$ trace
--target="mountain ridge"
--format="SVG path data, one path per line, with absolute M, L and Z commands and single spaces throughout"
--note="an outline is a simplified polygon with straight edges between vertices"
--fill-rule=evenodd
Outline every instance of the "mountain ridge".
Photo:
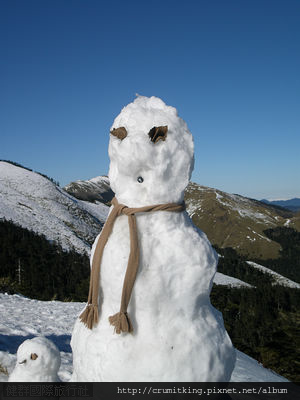
M 89 254 L 92 243 L 101 230 L 108 213 L 108 207 L 99 201 L 99 194 L 112 192 L 107 185 L 108 177 L 93 178 L 86 183 L 81 181 L 77 181 L 78 195 L 82 198 L 80 185 L 89 186 L 94 190 L 96 186 L 97 196 L 87 194 L 86 198 L 91 198 L 90 202 L 77 199 L 58 186 L 53 180 L 16 163 L 0 161 L 0 220 L 11 221 L 16 225 L 43 236 L 50 242 L 55 242 L 62 246 L 66 251 L 74 250 L 81 254 Z M 239 287 L 250 287 L 247 283 L 232 277 L 216 272 L 216 284 L 224 286 Z M 97 185 L 104 185 L 104 190 L 97 188 Z
M 230 194 L 216 189 L 203 186 L 193 182 L 190 182 L 185 192 L 185 199 L 187 210 L 195 225 L 205 232 L 212 243 L 220 248 L 231 247 L 252 258 L 277 258 L 281 249 L 279 243 L 273 241 L 265 235 L 264 230 L 280 226 L 285 226 L 300 230 L 300 216 L 289 210 L 275 205 L 264 203 L 258 200 L 245 197 L 235 194 Z M 101 176 L 88 181 L 76 181 L 76 190 L 80 193 L 80 185 L 84 185 L 85 196 L 92 198 L 95 201 L 101 201 L 101 197 L 97 197 L 97 192 L 107 191 L 107 187 L 109 180 L 105 176 L 105 187 L 103 187 L 103 178 Z M 73 186 L 73 182 L 64 188 L 67 192 L 72 193 L 76 196 L 76 193 L 68 191 Z M 113 196 L 113 192 L 110 192 L 110 196 L 106 198 L 108 205 Z M 95 185 L 99 187 L 95 193 Z
M 282 207 L 291 211 L 298 212 L 300 209 L 300 198 L 296 198 L 296 197 L 291 199 L 285 200 L 269 200 L 265 199 L 259 200 L 264 203 L 277 206 Z
M 114 194 L 110 187 L 109 178 L 106 176 L 97 176 L 99 177 L 92 178 L 86 181 L 82 180 L 75 181 L 70 183 L 64 187 L 64 190 L 70 194 L 78 199 L 95 203 L 96 202 L 100 202 L 106 204 L 110 202 L 114 195 Z
M 51 241 L 56 241 L 66 249 L 73 248 L 80 253 L 85 253 L 89 254 L 91 245 L 100 231 L 108 213 L 108 207 L 103 202 L 109 203 L 114 194 L 110 188 L 108 176 L 101 176 L 85 181 L 76 181 L 76 187 L 78 198 L 84 192 L 84 198 L 89 198 L 89 201 L 79 199 L 71 195 L 67 190 L 75 190 L 71 184 L 62 189 L 50 179 L 27 168 L 0 161 L 0 218 L 10 220 L 28 229 L 44 235 Z M 300 221 L 298 215 L 288 210 L 264 203 L 235 194 L 228 194 L 217 189 L 205 187 L 191 181 L 185 192 L 185 199 L 187 210 L 195 225 L 205 232 L 213 245 L 220 248 L 231 247 L 237 250 L 254 261 L 260 258 L 262 251 L 266 258 L 278 257 L 281 248 L 280 244 L 264 234 L 264 230 L 279 226 L 291 227 Z M 216 281 L 220 284 L 227 284 L 226 277 L 217 276 Z M 240 284 L 236 281 L 229 283 L 234 286 Z
M 264 231 L 268 229 L 280 226 L 290 227 L 299 230 L 300 228 L 299 219 L 296 214 L 291 211 L 238 195 L 226 193 L 217 189 L 205 187 L 191 182 L 188 186 L 185 193 L 185 199 L 187 206 L 187 210 L 194 223 L 206 233 L 211 242 L 221 248 L 232 247 L 240 253 L 251 258 L 277 258 L 282 247 L 276 242 L 267 237 Z

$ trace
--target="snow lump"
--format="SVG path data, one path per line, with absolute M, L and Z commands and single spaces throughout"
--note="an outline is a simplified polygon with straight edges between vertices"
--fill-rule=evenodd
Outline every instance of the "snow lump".
M 36 338 L 25 340 L 19 347 L 17 353 L 17 360 L 16 365 L 9 378 L 9 382 L 55 382 L 60 380 L 57 374 L 61 363 L 61 359 L 59 351 L 54 343 L 44 337 L 34 337 Z

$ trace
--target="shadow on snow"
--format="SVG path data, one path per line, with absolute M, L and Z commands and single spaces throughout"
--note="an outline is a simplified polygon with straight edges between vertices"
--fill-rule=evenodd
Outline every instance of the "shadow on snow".
M 18 348 L 25 340 L 34 338 L 39 335 L 28 335 L 24 336 L 18 335 L 4 335 L 0 334 L 0 351 L 8 352 L 12 354 L 16 353 Z M 65 335 L 56 335 L 52 334 L 50 335 L 46 335 L 45 337 L 50 340 L 58 347 L 59 351 L 70 353 L 72 352 L 70 344 L 71 335 L 63 334 Z

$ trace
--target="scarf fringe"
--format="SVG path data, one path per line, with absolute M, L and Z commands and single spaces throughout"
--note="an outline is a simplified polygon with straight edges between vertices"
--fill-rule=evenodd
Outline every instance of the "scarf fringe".
M 80 316 L 80 320 L 90 329 L 92 329 L 94 325 L 98 323 L 98 305 L 88 304 L 85 309 Z
M 115 327 L 115 333 L 119 334 L 122 332 L 129 333 L 133 331 L 133 327 L 127 312 L 121 312 L 121 311 L 116 314 L 112 316 L 109 317 L 109 321 L 111 325 Z

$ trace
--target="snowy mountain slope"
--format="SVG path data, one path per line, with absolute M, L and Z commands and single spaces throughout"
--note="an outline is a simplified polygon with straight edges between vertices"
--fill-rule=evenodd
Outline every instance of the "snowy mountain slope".
M 76 318 L 85 306 L 85 303 L 66 303 L 54 301 L 43 301 L 33 300 L 17 295 L 0 294 L 0 312 L 2 317 L 0 321 L 0 364 L 7 369 L 10 374 L 16 362 L 16 352 L 19 345 L 25 340 L 39 335 L 43 335 L 54 342 L 60 350 L 62 360 L 62 364 L 59 372 L 59 376 L 62 381 L 69 381 L 72 371 L 72 356 L 70 344 L 70 338 Z M 266 369 L 254 359 L 237 350 L 237 360 L 231 381 L 236 382 L 288 382 L 285 378 L 276 374 L 270 370 Z M 7 381 L 8 376 L 0 373 L 0 381 Z
M 273 279 L 274 280 L 273 285 L 279 285 L 292 288 L 295 289 L 300 289 L 300 284 L 293 281 L 279 274 L 268 268 L 256 263 L 251 261 L 247 261 L 246 263 L 252 267 L 257 269 L 263 272 L 264 273 L 271 275 Z
M 286 226 L 288 221 L 290 227 L 298 229 L 297 219 L 297 215 L 290 211 L 281 209 L 258 201 L 241 196 L 227 193 L 215 189 L 202 186 L 195 183 L 190 183 L 185 193 L 185 199 L 187 206 L 187 210 L 196 225 L 205 232 L 212 243 L 222 248 L 231 247 L 246 255 L 257 258 L 276 258 L 279 256 L 280 244 L 271 240 L 264 234 L 264 230 L 281 226 Z
M 106 203 L 110 202 L 114 195 L 114 194 L 110 187 L 109 178 L 105 176 L 99 176 L 86 181 L 80 180 L 72 182 L 64 187 L 64 190 L 70 194 L 78 199 L 93 202 L 99 202 Z
M 109 208 L 102 204 L 95 205 L 76 199 L 49 180 L 39 174 L 11 164 L 6 162 L 0 161 L 0 219 L 10 220 L 20 225 L 25 228 L 44 235 L 49 240 L 58 242 L 65 250 L 73 248 L 80 253 L 89 252 L 92 242 L 101 229 Z

